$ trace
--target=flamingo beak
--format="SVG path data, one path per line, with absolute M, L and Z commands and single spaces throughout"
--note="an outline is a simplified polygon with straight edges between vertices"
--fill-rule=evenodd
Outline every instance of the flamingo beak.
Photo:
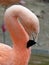
M 27 43 L 27 48 L 28 48 L 36 44 L 38 38 L 38 34 L 33 33 L 32 36 L 31 41 L 30 39 Z M 32 40 L 32 38 L 33 38 L 33 39 Z
M 28 48 L 34 45 L 35 44 L 37 43 L 33 40 L 29 40 L 27 43 L 27 48 Z

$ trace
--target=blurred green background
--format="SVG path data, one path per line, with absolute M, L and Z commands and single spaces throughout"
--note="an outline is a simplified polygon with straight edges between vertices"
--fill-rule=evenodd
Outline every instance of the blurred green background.
M 46 2 L 49 0 L 25 0 L 25 2 L 26 2 L 24 6 L 28 8 L 33 12 L 36 14 L 39 19 L 40 25 L 40 31 L 38 40 L 37 44 L 32 47 L 32 52 L 30 60 L 29 65 L 49 65 L 49 2 Z M 12 46 L 12 42 L 10 38 L 10 36 L 7 30 L 6 29 L 5 36 L 5 40 L 4 42 L 4 38 L 2 30 L 2 25 L 4 21 L 4 17 L 5 7 L 4 9 L 1 5 L 0 8 L 0 42 L 3 42 L 1 43 L 5 42 L 5 44 L 7 44 L 11 46 Z

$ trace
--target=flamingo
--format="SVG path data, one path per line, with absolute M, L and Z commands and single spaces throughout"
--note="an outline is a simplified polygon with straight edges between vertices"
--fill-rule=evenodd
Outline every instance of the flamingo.
M 0 43 L 0 65 L 28 65 L 29 59 L 30 59 L 31 51 L 31 46 L 37 42 L 37 40 L 36 40 L 38 36 L 37 36 L 39 32 L 39 21 L 35 14 L 33 13 L 27 8 L 21 5 L 13 5 L 7 9 L 4 15 L 4 18 L 5 24 L 8 30 L 12 40 L 13 46 L 11 47 L 3 43 Z M 30 37 L 32 33 L 33 32 L 34 32 L 33 36 L 33 40 L 31 40 L 31 37 Z

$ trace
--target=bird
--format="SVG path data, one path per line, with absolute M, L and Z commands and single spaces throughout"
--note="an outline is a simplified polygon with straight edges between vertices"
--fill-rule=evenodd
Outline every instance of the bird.
M 28 65 L 30 59 L 31 53 L 31 49 L 32 45 L 36 43 L 37 41 L 37 37 L 39 36 L 37 36 L 39 33 L 39 21 L 36 15 L 27 8 L 25 6 L 19 5 L 13 5 L 8 8 L 6 10 L 4 14 L 4 21 L 7 29 L 11 38 L 12 42 L 12 47 L 6 44 L 2 43 L 0 43 L 0 65 Z M 33 35 L 33 39 L 31 39 L 31 35 Z M 33 33 L 35 34 L 32 34 Z

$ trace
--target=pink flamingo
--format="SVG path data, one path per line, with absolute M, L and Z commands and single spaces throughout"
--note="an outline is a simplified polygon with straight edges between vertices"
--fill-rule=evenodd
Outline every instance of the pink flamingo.
M 10 7 L 6 10 L 4 17 L 4 20 L 7 28 L 9 32 L 13 43 L 13 47 L 11 47 L 7 45 L 0 43 L 0 65 L 28 65 L 29 60 L 31 52 L 31 46 L 36 43 L 37 39 L 36 41 L 37 37 L 37 36 L 39 32 L 39 21 L 35 14 L 30 11 L 30 10 L 23 6 L 19 5 L 14 5 Z M 32 33 L 33 31 L 34 33 L 33 37 L 34 35 L 34 39 L 32 40 L 30 40 L 30 37 Z

